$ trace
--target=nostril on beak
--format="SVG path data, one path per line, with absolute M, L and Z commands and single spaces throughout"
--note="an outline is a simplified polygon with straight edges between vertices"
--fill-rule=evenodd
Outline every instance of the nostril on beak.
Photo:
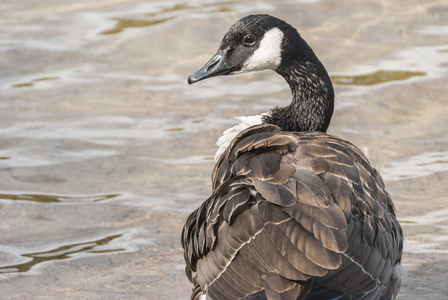
M 216 60 L 212 62 L 208 65 L 206 67 L 205 71 L 207 72 L 214 68 L 218 63 L 220 61 Z
M 225 64 L 224 59 L 224 55 L 222 51 L 218 51 L 201 69 L 191 75 L 188 79 L 188 83 L 191 84 L 202 80 L 208 78 L 215 76 L 228 74 L 230 72 L 230 68 Z

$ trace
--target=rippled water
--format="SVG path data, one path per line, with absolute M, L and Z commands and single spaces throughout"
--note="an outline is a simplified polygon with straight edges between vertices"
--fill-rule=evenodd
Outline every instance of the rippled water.
M 53 0 L 37 2 L 5 0 L 0 3 L 0 280 L 1 299 L 187 299 L 191 288 L 183 272 L 184 265 L 180 243 L 180 232 L 187 215 L 208 196 L 216 141 L 222 131 L 236 122 L 233 116 L 258 114 L 276 105 L 286 105 L 291 95 L 284 81 L 272 72 L 266 72 L 212 79 L 189 87 L 186 82 L 188 75 L 203 65 L 216 50 L 223 35 L 237 19 L 251 13 L 271 13 L 295 25 L 325 64 L 335 85 L 336 109 L 329 132 L 352 142 L 361 148 L 383 176 L 396 205 L 406 236 L 404 258 L 405 274 L 399 299 L 448 299 L 448 286 L 444 275 L 448 269 L 448 38 L 448 1 L 401 0 L 381 3 L 371 0 L 355 1 L 312 0 L 284 1 L 143 1 L 121 0 L 84 1 Z

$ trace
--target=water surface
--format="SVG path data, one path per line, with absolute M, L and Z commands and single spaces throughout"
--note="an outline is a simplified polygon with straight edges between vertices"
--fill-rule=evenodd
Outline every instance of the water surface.
M 336 108 L 329 132 L 352 142 L 363 150 L 371 162 L 383 175 L 388 190 L 394 199 L 406 237 L 403 261 L 405 273 L 399 299 L 448 299 L 448 286 L 442 275 L 448 271 L 448 116 L 448 30 L 448 1 L 400 0 L 386 3 L 370 0 L 354 1 L 150 1 L 128 0 L 30 2 L 5 0 L 0 5 L 0 177 L 0 288 L 5 299 L 188 299 L 191 287 L 183 272 L 184 265 L 179 233 L 189 213 L 208 197 L 216 141 L 224 130 L 236 123 L 234 116 L 258 114 L 274 106 L 288 104 L 290 93 L 283 79 L 270 72 L 215 78 L 188 87 L 187 76 L 203 65 L 216 50 L 223 35 L 237 19 L 251 13 L 270 13 L 296 26 L 326 66 L 336 87 Z

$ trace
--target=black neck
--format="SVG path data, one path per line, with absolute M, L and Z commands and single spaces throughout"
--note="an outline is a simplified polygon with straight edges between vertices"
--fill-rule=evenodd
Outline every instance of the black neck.
M 282 66 L 278 68 L 277 72 L 284 77 L 291 89 L 292 93 L 292 100 L 291 104 L 285 107 L 276 107 L 271 110 L 271 115 L 264 118 L 265 123 L 274 124 L 287 131 L 317 131 L 326 132 L 333 112 L 334 104 L 334 93 L 332 84 L 326 71 L 321 63 L 317 59 L 317 62 L 313 62 L 295 61 L 287 66 Z

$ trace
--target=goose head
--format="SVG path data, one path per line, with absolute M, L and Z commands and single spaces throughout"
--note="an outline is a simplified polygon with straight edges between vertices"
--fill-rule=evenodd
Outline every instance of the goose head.
M 293 56 L 304 61 L 308 60 L 313 61 L 317 60 L 313 52 L 295 29 L 284 21 L 269 15 L 251 15 L 241 19 L 233 25 L 225 35 L 220 45 L 218 50 L 208 62 L 199 70 L 191 75 L 188 79 L 188 83 L 191 84 L 212 77 L 222 75 L 229 75 L 270 69 L 276 71 L 284 64 L 287 64 Z
M 300 35 L 295 28 L 282 20 L 269 15 L 252 15 L 242 18 L 233 25 L 225 35 L 215 55 L 200 69 L 191 75 L 188 79 L 189 84 L 220 75 L 229 75 L 270 69 L 275 71 L 286 79 L 291 89 L 293 97 L 291 104 L 285 107 L 276 107 L 264 117 L 263 122 L 277 125 L 284 130 L 293 131 L 321 131 L 325 132 L 328 127 L 334 107 L 334 94 L 331 82 L 325 69 L 313 51 Z

